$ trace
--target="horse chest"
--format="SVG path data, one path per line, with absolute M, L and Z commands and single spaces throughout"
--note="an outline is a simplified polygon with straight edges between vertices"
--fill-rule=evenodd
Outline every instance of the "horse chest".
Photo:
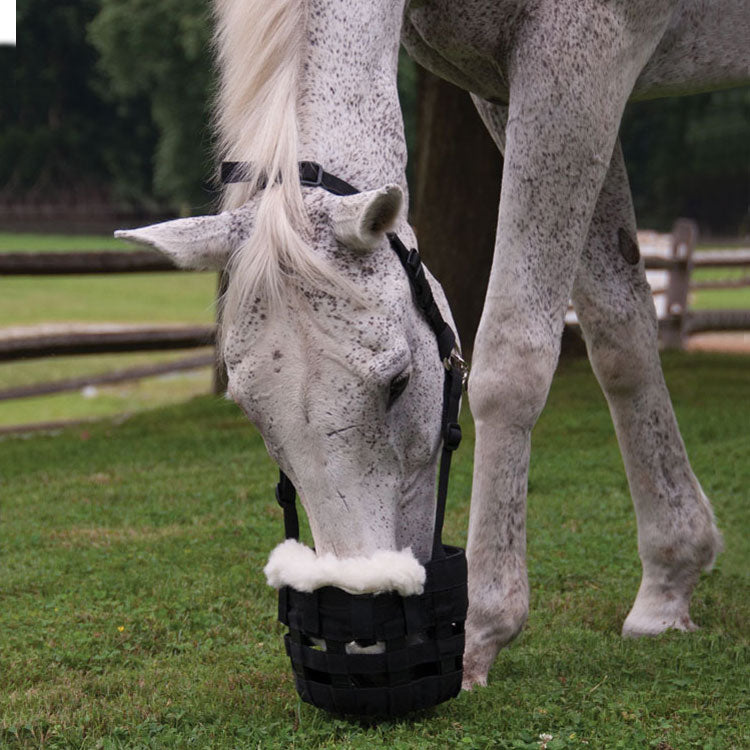
M 402 43 L 415 60 L 435 74 L 450 81 L 460 87 L 473 92 L 489 100 L 507 102 L 509 91 L 507 72 L 507 59 L 515 32 L 522 16 L 524 3 L 513 0 L 501 3 L 478 0 L 457 4 L 448 0 L 413 0 L 406 9 L 402 31 Z

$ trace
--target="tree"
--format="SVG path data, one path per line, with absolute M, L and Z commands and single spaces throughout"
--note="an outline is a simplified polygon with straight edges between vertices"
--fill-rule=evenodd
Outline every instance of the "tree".
M 210 210 L 211 197 L 204 186 L 211 177 L 211 141 L 208 128 L 214 74 L 209 47 L 211 27 L 208 0 L 100 0 L 101 9 L 89 28 L 89 37 L 101 56 L 99 65 L 109 78 L 113 94 L 126 103 L 145 96 L 150 105 L 151 117 L 159 135 L 154 155 L 154 189 L 157 195 L 180 204 L 184 214 L 193 208 L 203 212 Z
M 735 235 L 750 231 L 750 88 L 746 87 L 686 97 L 632 103 L 626 110 L 621 129 L 621 138 L 628 168 L 639 226 L 667 230 L 678 216 L 696 219 L 703 234 Z
M 424 71 L 420 71 L 417 125 L 417 154 L 413 194 L 412 218 L 425 262 L 441 283 L 450 302 L 465 354 L 470 355 L 483 304 L 493 253 L 500 189 L 502 159 L 466 92 Z
M 155 134 L 141 98 L 117 104 L 102 96 L 101 81 L 95 70 L 96 52 L 86 41 L 86 27 L 100 9 L 98 0 L 80 0 L 76 3 L 61 4 L 50 0 L 25 0 L 17 8 L 18 46 L 0 48 L 0 84 L 2 88 L 0 128 L 0 196 L 9 203 L 19 200 L 57 201 L 62 195 L 68 203 L 90 200 L 92 196 L 131 201 L 141 197 L 149 189 L 150 169 L 148 155 L 153 147 Z

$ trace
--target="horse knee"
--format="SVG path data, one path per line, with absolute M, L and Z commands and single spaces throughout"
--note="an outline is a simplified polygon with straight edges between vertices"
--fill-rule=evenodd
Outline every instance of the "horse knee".
M 505 342 L 494 342 L 489 346 L 475 347 L 474 360 L 468 386 L 468 392 L 473 416 L 477 421 L 490 420 L 531 430 L 544 406 L 556 365 L 559 349 L 553 346 L 539 346 L 505 340 Z
M 630 310 L 628 315 L 608 315 L 603 325 L 595 326 L 585 326 L 587 349 L 592 366 L 605 393 L 610 396 L 631 395 L 651 379 L 652 373 L 660 371 L 660 365 L 658 353 L 658 328 L 655 316 L 644 310 Z
M 611 396 L 632 394 L 643 385 L 645 376 L 649 369 L 649 355 L 638 346 L 630 346 L 614 340 L 598 346 L 589 347 L 589 354 L 591 362 L 602 388 L 607 395 Z

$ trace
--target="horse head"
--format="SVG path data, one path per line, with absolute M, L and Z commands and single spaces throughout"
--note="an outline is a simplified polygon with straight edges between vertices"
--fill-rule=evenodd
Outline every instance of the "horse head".
M 435 480 L 441 440 L 444 371 L 433 331 L 414 301 L 409 281 L 385 234 L 395 228 L 408 247 L 415 247 L 415 236 L 403 216 L 401 188 L 392 185 L 342 198 L 317 188 L 303 188 L 304 208 L 308 218 L 303 253 L 283 260 L 268 258 L 263 244 L 252 243 L 264 204 L 255 197 L 237 209 L 210 216 L 175 220 L 143 228 L 118 232 L 117 236 L 159 249 L 182 268 L 228 270 L 229 286 L 224 305 L 220 344 L 228 375 L 228 393 L 260 431 L 271 457 L 294 483 L 307 514 L 318 554 L 331 553 L 337 557 L 368 556 L 380 550 L 410 549 L 422 563 L 430 558 L 435 515 Z M 443 291 L 428 275 L 436 301 L 445 320 L 453 324 Z

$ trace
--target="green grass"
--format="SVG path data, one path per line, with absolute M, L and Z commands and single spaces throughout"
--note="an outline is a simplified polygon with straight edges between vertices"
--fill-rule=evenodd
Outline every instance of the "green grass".
M 723 309 L 750 308 L 750 285 L 744 287 L 724 289 L 708 289 L 692 292 L 690 296 L 690 309 Z M 747 280 L 750 275 L 750 269 L 697 269 L 692 275 L 693 281 L 742 280 Z
M 214 273 L 150 273 L 146 274 L 110 274 L 103 276 L 0 277 L 0 318 L 4 325 L 34 325 L 48 322 L 187 323 L 211 323 L 215 318 L 214 303 L 217 281 Z
M 81 390 L 58 394 L 0 402 L 0 427 L 63 420 L 79 420 L 133 413 L 187 400 L 197 395 L 209 393 L 212 386 L 212 368 L 201 368 L 193 371 L 173 373 L 116 384 L 97 386 L 94 392 Z M 185 352 L 167 353 L 116 354 L 81 357 L 55 357 L 0 364 L 0 389 L 23 386 L 31 383 L 62 379 L 84 374 L 88 375 L 170 361 L 188 356 Z
M 743 288 L 737 288 L 717 290 L 702 290 L 691 293 L 689 309 L 700 310 L 725 309 L 746 309 L 750 308 L 750 286 Z
M 750 286 L 743 288 L 695 291 L 690 296 L 690 309 L 725 309 L 750 308 Z M 691 276 L 692 281 L 727 280 L 747 279 L 750 269 L 714 268 L 702 268 L 695 270 Z M 735 248 L 742 248 L 746 249 L 750 246 L 750 242 L 746 240 L 738 240 L 733 242 L 717 243 L 697 247 L 702 251 L 718 250 L 723 251 Z
M 211 323 L 215 318 L 215 301 L 217 278 L 215 273 L 146 273 L 142 274 L 111 274 L 94 276 L 0 277 L 0 320 L 3 326 L 18 325 L 31 325 L 48 322 L 191 323 Z M 0 233 L 0 252 L 19 251 L 127 250 L 135 249 L 136 245 L 104 236 L 49 235 Z
M 96 387 L 96 392 L 73 391 L 65 393 L 0 402 L 0 427 L 63 420 L 78 420 L 132 413 L 168 404 L 178 403 L 192 397 L 210 392 L 212 385 L 211 367 L 147 378 L 141 380 Z M 53 357 L 0 364 L 0 389 L 9 388 L 85 375 L 90 375 L 165 362 L 190 356 L 196 352 L 163 352 L 126 354 L 92 355 L 81 357 Z
M 258 436 L 231 403 L 206 397 L 138 415 L 120 425 L 107 421 L 53 435 L 0 441 L 0 491 L 2 498 L 0 605 L 0 747 L 61 748 L 539 748 L 539 734 L 551 733 L 553 748 L 749 748 L 750 650 L 748 627 L 750 620 L 750 506 L 746 490 L 750 485 L 750 359 L 715 355 L 677 355 L 666 358 L 666 371 L 692 462 L 714 504 L 728 547 L 711 574 L 702 578 L 694 599 L 693 616 L 704 628 L 692 635 L 670 633 L 653 640 L 623 641 L 618 632 L 639 583 L 634 518 L 606 407 L 585 361 L 563 365 L 534 435 L 529 501 L 529 565 L 532 599 L 529 624 L 518 640 L 501 654 L 491 672 L 490 685 L 437 708 L 400 720 L 371 725 L 325 715 L 297 699 L 275 616 L 275 594 L 263 582 L 262 565 L 282 534 L 281 514 L 272 497 L 275 471 Z M 446 540 L 464 544 L 471 476 L 472 431 L 465 419 L 467 439 L 457 456 L 446 526 Z

